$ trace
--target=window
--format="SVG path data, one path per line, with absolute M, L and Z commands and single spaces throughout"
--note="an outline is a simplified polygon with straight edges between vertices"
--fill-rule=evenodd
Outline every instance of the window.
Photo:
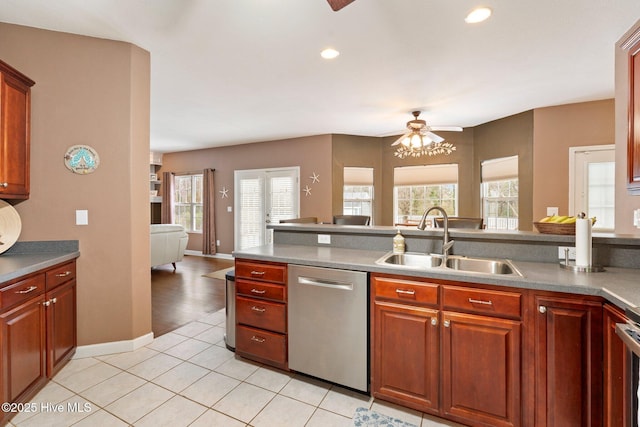
M 174 178 L 174 223 L 183 225 L 188 232 L 202 232 L 203 188 L 203 174 L 195 174 L 193 175 L 176 175 Z
M 518 214 L 518 192 L 519 188 L 518 173 L 518 156 L 512 156 L 512 157 L 500 158 L 483 161 L 481 164 L 481 173 L 482 177 L 481 190 L 481 200 L 483 219 L 487 229 L 508 230 L 517 230 L 519 225 Z
M 400 167 L 394 169 L 394 224 L 412 224 L 418 222 L 426 209 L 435 206 L 441 206 L 449 216 L 457 216 L 458 200 L 458 164 L 453 164 L 439 165 Z
M 373 209 L 373 199 L 374 195 L 373 180 L 373 168 L 345 167 L 344 172 L 343 203 L 343 215 L 364 215 L 372 217 Z

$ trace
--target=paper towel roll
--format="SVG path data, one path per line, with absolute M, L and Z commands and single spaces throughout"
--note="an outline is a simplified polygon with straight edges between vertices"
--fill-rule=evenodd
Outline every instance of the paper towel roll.
M 592 237 L 591 233 L 592 229 L 592 221 L 588 218 L 578 218 L 576 221 L 576 266 L 583 267 L 587 267 L 591 266 L 592 260 Z

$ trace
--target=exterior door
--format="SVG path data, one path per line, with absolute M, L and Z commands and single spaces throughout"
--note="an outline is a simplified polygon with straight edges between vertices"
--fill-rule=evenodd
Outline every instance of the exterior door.
M 299 214 L 299 167 L 289 168 L 267 169 L 235 171 L 235 187 L 237 193 L 235 199 L 235 246 L 235 251 L 271 243 L 272 239 L 272 230 L 267 230 L 267 224 L 278 223 L 282 219 L 298 218 Z

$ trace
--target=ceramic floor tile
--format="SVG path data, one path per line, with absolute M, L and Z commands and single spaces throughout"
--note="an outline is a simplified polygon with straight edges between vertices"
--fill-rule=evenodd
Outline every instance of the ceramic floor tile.
M 154 383 L 166 388 L 176 393 L 178 393 L 194 383 L 201 378 L 211 372 L 207 369 L 187 362 L 184 362 L 161 375 L 153 380 Z
M 358 407 L 370 408 L 373 399 L 369 396 L 339 387 L 333 386 L 319 405 L 320 408 L 351 418 Z
M 242 383 L 230 392 L 222 399 L 211 408 L 219 411 L 232 417 L 248 423 L 267 405 L 275 395 L 274 393 L 246 383 Z
M 195 336 L 194 338 L 203 341 L 207 342 L 211 344 L 215 344 L 223 340 L 226 331 L 223 327 L 215 326 Z
M 235 353 L 224 348 L 216 346 L 211 346 L 206 350 L 200 353 L 189 359 L 190 362 L 206 368 L 212 370 L 213 370 L 235 356 Z
M 44 426 L 51 427 L 66 427 L 74 424 L 89 416 L 91 412 L 99 409 L 79 396 L 74 395 L 73 397 L 57 404 L 52 404 L 48 405 L 47 409 L 41 408 L 40 413 L 16 425 L 19 427 L 40 427 Z
M 126 427 L 130 425 L 104 410 L 100 409 L 101 410 L 94 411 L 87 417 L 83 419 L 79 422 L 73 425 L 73 427 L 97 427 L 95 426 L 104 427 Z
M 100 360 L 90 357 L 85 358 L 71 359 L 56 375 L 56 379 L 62 379 L 74 374 L 87 368 L 100 362 Z
M 235 357 L 226 361 L 215 369 L 216 372 L 223 374 L 242 381 L 244 380 L 252 374 L 260 367 L 259 363 L 251 361 L 247 359 L 243 359 Z
M 159 354 L 136 365 L 129 369 L 128 372 L 146 379 L 151 380 L 168 371 L 183 362 L 179 359 L 159 352 Z
M 213 371 L 182 391 L 180 394 L 186 397 L 202 404 L 208 407 L 212 406 L 240 384 L 240 381 L 234 379 L 214 372 Z
M 404 407 L 387 402 L 375 400 L 370 409 L 381 414 L 400 419 L 405 422 L 420 426 L 422 421 L 422 412 L 414 410 Z
M 211 325 L 220 325 L 225 323 L 226 319 L 225 309 L 224 309 L 217 311 L 199 319 L 198 321 L 203 323 L 207 323 Z
M 164 351 L 164 353 L 181 359 L 186 360 L 205 350 L 211 346 L 209 343 L 194 339 L 188 339 Z
M 258 369 L 245 380 L 245 382 L 267 389 L 274 392 L 280 392 L 291 379 L 292 375 L 284 371 L 283 371 L 263 366 Z
M 211 426 L 220 427 L 244 427 L 247 425 L 245 423 L 213 410 L 209 410 L 196 420 L 196 421 L 189 426 L 192 427 L 213 427 Z
M 67 388 L 77 393 L 81 392 L 103 381 L 116 375 L 123 371 L 113 366 L 99 361 L 99 362 L 88 367 L 71 375 L 62 377 L 56 376 L 54 381 Z
M 104 362 L 120 368 L 126 370 L 158 354 L 158 352 L 146 347 L 142 347 L 134 351 L 110 355 L 102 359 Z
M 305 427 L 353 427 L 353 422 L 352 418 L 345 417 L 322 409 L 318 408 L 314 413 Z
M 177 334 L 182 335 L 189 337 L 193 337 L 197 335 L 202 333 L 212 327 L 212 325 L 205 323 L 194 321 L 196 322 L 191 322 L 173 331 L 173 332 Z
M 276 395 L 258 415 L 251 421 L 251 425 L 257 427 L 290 427 L 305 426 L 307 422 L 315 411 L 315 407 L 284 396 Z
M 93 402 L 102 407 L 106 406 L 132 391 L 141 386 L 146 382 L 144 379 L 126 372 L 122 372 L 80 393 L 85 398 Z
M 136 422 L 136 427 L 159 427 L 163 426 L 172 427 L 177 427 L 188 426 L 205 412 L 208 408 L 181 396 L 175 396 Z
M 295 376 L 292 380 L 288 382 L 284 388 L 279 393 L 283 395 L 316 406 L 320 404 L 327 394 L 331 386 L 325 382 L 302 376 Z
M 155 409 L 174 396 L 174 393 L 152 383 L 147 383 L 142 386 L 112 403 L 105 408 L 107 411 L 129 423 L 133 423 L 148 413 Z
M 28 410 L 22 411 L 16 414 L 11 420 L 13 424 L 18 424 L 40 413 L 40 408 L 47 408 L 47 403 L 56 404 L 69 399 L 74 396 L 73 392 L 52 381 L 47 383 L 43 389 L 39 391 L 29 403 L 31 404 Z
M 152 343 L 149 344 L 145 347 L 158 351 L 164 351 L 188 339 L 186 336 L 173 333 L 172 331 L 154 339 Z

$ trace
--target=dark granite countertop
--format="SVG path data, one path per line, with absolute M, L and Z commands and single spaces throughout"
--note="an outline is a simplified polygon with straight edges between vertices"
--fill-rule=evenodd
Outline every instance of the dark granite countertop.
M 40 270 L 45 269 L 60 263 L 77 258 L 80 254 L 78 247 L 78 241 L 72 240 L 66 241 L 18 242 L 7 251 L 0 255 L 0 284 L 22 276 L 30 274 Z
M 612 303 L 622 308 L 640 306 L 640 270 L 632 268 L 607 267 L 604 272 L 592 273 L 576 273 L 560 268 L 559 263 L 550 263 L 515 261 L 514 264 L 524 276 L 502 275 L 491 275 L 476 273 L 468 273 L 445 269 L 418 270 L 375 264 L 377 260 L 388 252 L 382 251 L 298 245 L 272 244 L 234 252 L 235 258 L 240 258 L 343 269 L 396 274 L 416 277 L 453 280 L 465 282 L 515 287 L 528 289 L 563 292 L 578 294 L 601 296 Z

